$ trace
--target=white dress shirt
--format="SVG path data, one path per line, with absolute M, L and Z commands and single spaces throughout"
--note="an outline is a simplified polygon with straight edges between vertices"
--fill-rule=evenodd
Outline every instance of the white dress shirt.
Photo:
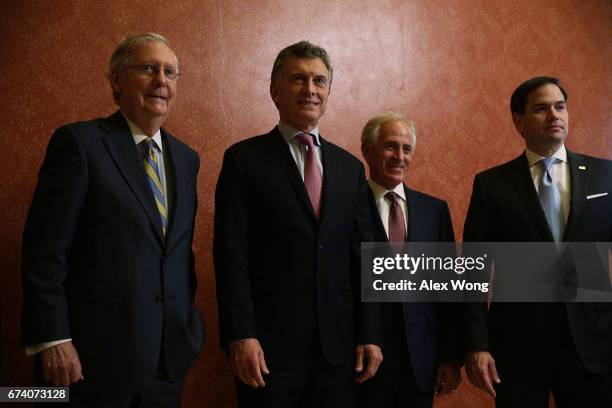
M 406 237 L 408 232 L 408 207 L 404 187 L 402 183 L 398 184 L 392 191 L 385 188 L 371 179 L 368 182 L 368 183 L 374 197 L 387 237 L 389 237 L 389 226 L 390 200 L 384 196 L 390 191 L 396 193 L 400 198 L 398 201 L 403 212 L 404 216 L 406 232 Z
M 296 136 L 305 132 L 296 129 L 282 122 L 279 122 L 278 127 L 280 132 L 284 139 L 288 144 L 291 153 L 300 172 L 303 181 L 304 179 L 304 164 L 307 152 L 308 152 L 308 147 L 299 141 Z M 316 128 L 308 133 L 314 136 L 314 140 L 315 156 L 317 160 L 317 164 L 322 176 L 323 176 L 323 169 L 321 157 L 321 151 L 318 128 Z

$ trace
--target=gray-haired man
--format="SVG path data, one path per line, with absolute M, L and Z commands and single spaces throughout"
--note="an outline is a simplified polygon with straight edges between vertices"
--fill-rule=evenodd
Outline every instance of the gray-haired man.
M 23 338 L 28 354 L 39 355 L 43 380 L 54 385 L 71 385 L 71 405 L 104 407 L 179 406 L 184 375 L 200 351 L 204 335 L 202 318 L 193 306 L 196 280 L 192 244 L 196 206 L 196 185 L 199 160 L 197 153 L 161 128 L 175 100 L 179 71 L 177 58 L 161 35 L 148 33 L 127 38 L 119 44 L 110 60 L 109 80 L 119 110 L 110 117 L 70 124 L 59 128 L 52 137 L 44 160 L 23 236 L 23 277 L 24 281 Z

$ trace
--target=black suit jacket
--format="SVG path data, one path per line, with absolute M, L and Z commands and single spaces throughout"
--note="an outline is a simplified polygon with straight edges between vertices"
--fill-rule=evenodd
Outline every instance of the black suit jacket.
M 24 292 L 22 330 L 24 345 L 31 345 L 71 337 L 79 355 L 85 380 L 74 385 L 86 392 L 114 393 L 140 391 L 156 376 L 161 355 L 170 380 L 184 375 L 201 349 L 204 335 L 202 318 L 193 306 L 196 281 L 192 245 L 196 207 L 196 186 L 199 161 L 197 153 L 162 129 L 170 210 L 169 227 L 165 238 L 162 232 L 160 218 L 144 169 L 142 156 L 121 113 L 117 112 L 110 117 L 72 124 L 59 128 L 51 138 L 28 216 L 23 237 L 23 284 Z
M 395 345 L 397 334 L 397 323 L 394 308 L 401 307 L 399 319 L 403 319 L 404 336 L 411 366 L 418 386 L 425 392 L 433 390 L 437 366 L 442 360 L 461 360 L 461 350 L 457 325 L 458 319 L 452 308 L 447 305 L 436 303 L 415 303 L 407 302 L 399 305 L 393 304 L 380 304 L 384 323 L 384 364 L 394 363 L 399 357 Z M 454 242 L 454 234 L 447 202 L 411 189 L 404 185 L 408 208 L 408 229 L 407 242 Z M 388 240 L 372 191 L 368 188 L 370 215 L 374 240 L 378 242 L 387 242 Z
M 464 242 L 549 242 L 553 239 L 532 180 L 526 156 L 522 154 L 512 161 L 480 173 L 475 178 L 472 197 L 465 224 Z M 549 348 L 550 331 L 555 329 L 549 324 L 557 304 L 525 304 L 493 303 L 488 314 L 482 304 L 468 304 L 466 344 L 469 350 L 492 350 L 503 358 L 510 359 L 532 349 L 535 353 Z M 565 242 L 612 242 L 612 162 L 567 151 L 570 172 L 571 206 L 564 238 Z M 582 361 L 594 374 L 612 370 L 612 303 L 567 303 L 563 306 L 572 337 Z M 608 192 L 606 196 L 587 200 L 587 196 Z
M 376 330 L 363 321 L 368 318 L 360 313 L 359 292 L 359 243 L 370 240 L 367 224 L 367 187 L 361 162 L 347 152 L 321 138 L 321 150 L 324 172 L 321 220 L 317 221 L 301 176 L 287 144 L 275 127 L 270 133 L 241 141 L 226 150 L 216 190 L 214 252 L 221 339 L 222 348 L 232 341 L 252 337 L 259 339 L 269 364 L 282 365 L 302 359 L 315 342 L 319 342 L 325 357 L 333 365 L 353 364 L 356 340 L 362 343 L 377 343 Z

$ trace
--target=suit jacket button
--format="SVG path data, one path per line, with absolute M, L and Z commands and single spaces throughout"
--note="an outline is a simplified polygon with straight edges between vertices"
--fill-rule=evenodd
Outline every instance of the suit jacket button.
M 156 296 L 155 297 L 155 302 L 158 302 L 163 301 L 163 297 L 158 295 Z
M 163 261 L 164 264 L 167 264 L 168 262 L 168 258 L 164 258 Z

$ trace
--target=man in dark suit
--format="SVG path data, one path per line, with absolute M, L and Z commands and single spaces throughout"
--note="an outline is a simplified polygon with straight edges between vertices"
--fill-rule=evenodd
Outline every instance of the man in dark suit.
M 454 328 L 456 322 L 445 305 L 436 303 L 380 303 L 380 319 L 384 324 L 383 352 L 385 357 L 374 379 L 359 386 L 359 406 L 365 408 L 432 407 L 435 387 L 441 395 L 453 392 L 458 386 L 461 379 L 459 362 L 461 358 L 458 332 Z M 411 189 L 403 183 L 414 153 L 416 142 L 416 128 L 414 123 L 395 113 L 387 112 L 372 118 L 364 127 L 361 138 L 363 155 L 367 162 L 370 171 L 369 188 L 369 206 L 374 240 L 380 242 L 396 241 L 429 242 L 454 242 L 454 234 L 450 214 L 446 202 Z
M 121 42 L 111 57 L 109 79 L 119 111 L 109 117 L 66 125 L 56 131 L 50 141 L 26 223 L 23 239 L 23 340 L 28 353 L 39 356 L 43 380 L 54 385 L 71 385 L 71 406 L 121 407 L 148 406 L 174 407 L 179 405 L 184 375 L 200 351 L 204 336 L 202 318 L 193 306 L 196 280 L 192 243 L 197 202 L 196 187 L 199 159 L 197 153 L 175 138 L 161 127 L 174 102 L 179 74 L 178 60 L 161 35 L 148 33 L 129 37 Z
M 564 145 L 568 132 L 567 94 L 556 78 L 536 77 L 521 84 L 512 95 L 510 104 L 515 127 L 525 140 L 526 149 L 519 157 L 507 163 L 480 173 L 475 178 L 472 197 L 465 224 L 464 242 L 612 242 L 612 180 L 612 162 L 567 151 Z M 612 311 L 610 303 L 492 303 L 489 310 L 481 302 L 467 306 L 466 370 L 472 383 L 495 396 L 497 407 L 547 407 L 551 390 L 558 407 L 589 407 L 612 406 Z
M 270 92 L 280 116 L 279 125 L 268 133 L 239 142 L 226 151 L 216 191 L 214 254 L 222 347 L 227 349 L 237 383 L 240 405 L 244 407 L 351 407 L 354 402 L 354 368 L 359 374 L 357 381 L 364 381 L 374 375 L 382 357 L 377 341 L 375 322 L 370 323 L 359 301 L 359 242 L 371 240 L 367 228 L 367 193 L 363 167 L 357 158 L 319 136 L 318 121 L 324 115 L 332 78 L 332 67 L 327 51 L 303 40 L 282 50 L 277 57 L 272 70 Z

